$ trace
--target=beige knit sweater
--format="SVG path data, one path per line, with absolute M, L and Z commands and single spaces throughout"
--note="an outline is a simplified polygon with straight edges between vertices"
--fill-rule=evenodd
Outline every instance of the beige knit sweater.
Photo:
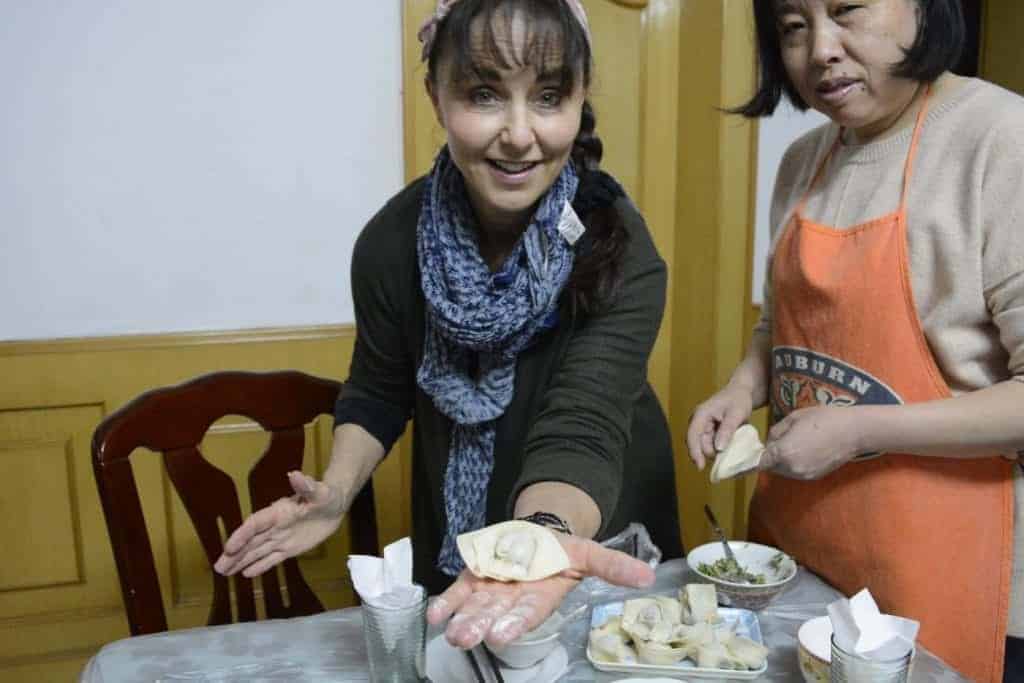
M 982 388 L 1010 378 L 1024 381 L 1024 98 L 985 81 L 946 76 L 932 99 L 923 129 L 908 196 L 908 246 L 912 287 L 918 314 L 935 359 L 954 395 Z M 912 123 L 875 141 L 840 147 L 806 204 L 806 218 L 840 228 L 852 226 L 895 210 L 899 204 L 904 164 L 912 135 Z M 827 123 L 794 142 L 780 164 L 772 206 L 772 249 L 807 187 L 812 174 L 836 137 L 837 126 Z M 1024 638 L 1024 470 L 1015 467 L 1015 557 L 1009 634 Z M 763 314 L 755 332 L 771 334 L 771 281 L 766 281 Z

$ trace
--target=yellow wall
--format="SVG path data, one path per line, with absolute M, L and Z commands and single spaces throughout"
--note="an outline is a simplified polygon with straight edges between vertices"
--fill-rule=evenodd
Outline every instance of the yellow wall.
M 1024 35 L 1024 3 L 1019 0 L 986 0 L 984 7 L 982 32 L 980 70 L 983 77 L 1018 93 L 1024 95 L 1024 49 L 1021 42 Z

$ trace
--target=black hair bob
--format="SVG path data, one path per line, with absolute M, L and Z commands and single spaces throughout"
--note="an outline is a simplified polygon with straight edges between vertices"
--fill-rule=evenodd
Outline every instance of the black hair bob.
M 894 66 L 893 75 L 923 82 L 932 82 L 945 72 L 956 66 L 963 51 L 966 38 L 966 28 L 960 0 L 915 0 L 920 10 L 920 21 L 914 42 L 906 52 L 904 60 Z M 784 94 L 796 109 L 804 111 L 808 106 L 788 78 L 782 59 L 774 0 L 752 0 L 755 19 L 759 70 L 759 89 L 748 102 L 730 111 L 751 118 L 772 115 Z

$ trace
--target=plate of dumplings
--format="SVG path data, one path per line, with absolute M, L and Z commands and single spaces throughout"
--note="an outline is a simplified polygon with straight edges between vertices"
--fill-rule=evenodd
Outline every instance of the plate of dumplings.
M 768 650 L 764 643 L 756 613 L 743 609 L 718 607 L 715 587 L 710 584 L 686 584 L 674 595 L 653 595 L 595 606 L 593 610 L 586 654 L 589 661 L 597 670 L 650 675 L 664 674 L 696 679 L 724 679 L 747 680 L 755 679 L 766 671 Z

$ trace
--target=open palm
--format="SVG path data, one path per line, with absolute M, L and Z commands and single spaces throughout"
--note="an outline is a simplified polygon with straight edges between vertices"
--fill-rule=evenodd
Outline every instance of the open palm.
M 318 545 L 336 531 L 340 524 L 343 513 L 340 496 L 334 489 L 299 472 L 290 472 L 288 476 L 295 495 L 281 499 L 249 516 L 226 542 L 223 553 L 213 566 L 216 571 L 228 576 L 241 572 L 246 577 L 251 578 L 259 575 L 283 561 Z
M 505 582 L 480 578 L 465 569 L 446 591 L 432 602 L 427 614 L 429 623 L 438 624 L 451 617 L 446 632 L 446 638 L 454 646 L 469 649 L 486 640 L 490 645 L 501 646 L 538 626 L 559 606 L 566 595 L 586 576 L 595 576 L 613 584 L 630 587 L 645 587 L 654 583 L 654 572 L 647 564 L 618 551 L 610 550 L 593 541 L 556 533 L 569 558 L 570 569 L 549 578 L 532 582 Z

